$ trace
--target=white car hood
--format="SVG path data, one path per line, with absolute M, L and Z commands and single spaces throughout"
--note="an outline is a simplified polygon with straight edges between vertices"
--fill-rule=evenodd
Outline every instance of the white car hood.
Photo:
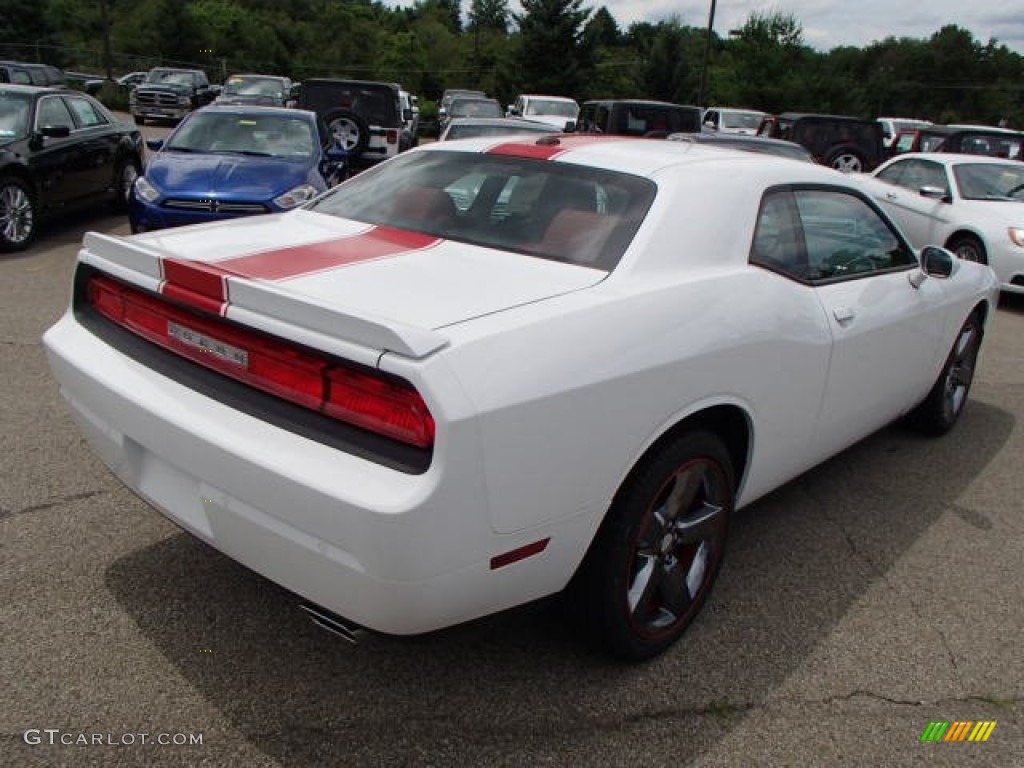
M 152 232 L 124 239 L 89 232 L 80 259 L 104 270 L 203 309 L 230 317 L 241 311 L 268 316 L 377 348 L 418 356 L 444 345 L 444 338 L 436 332 L 446 326 L 595 285 L 607 275 L 604 271 L 470 245 L 386 227 L 380 227 L 304 211 Z

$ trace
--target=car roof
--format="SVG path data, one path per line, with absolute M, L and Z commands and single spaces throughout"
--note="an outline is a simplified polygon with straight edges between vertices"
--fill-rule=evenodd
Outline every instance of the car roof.
M 621 99 L 609 98 L 607 99 L 597 99 L 587 100 L 584 104 L 592 104 L 609 103 L 633 105 L 648 105 L 674 107 L 690 109 L 700 109 L 699 107 L 663 101 L 647 99 Z
M 775 147 L 785 151 L 790 151 L 794 155 L 806 156 L 809 160 L 813 160 L 813 154 L 799 143 L 786 140 L 759 136 L 722 133 L 677 133 L 669 135 L 669 139 L 675 141 L 690 141 L 695 143 L 725 147 L 748 147 L 755 148 L 760 146 L 767 147 Z
M 559 129 L 547 123 L 515 117 L 457 117 L 452 119 L 451 125 L 507 126 L 526 127 L 535 130 L 539 133 L 560 133 Z
M 916 129 L 919 133 L 950 136 L 960 134 L 985 135 L 999 137 L 1019 137 L 1024 136 L 1024 132 L 987 126 L 955 125 L 928 125 Z
M 556 101 L 560 101 L 568 103 L 576 103 L 575 100 L 569 97 L 544 94 L 536 94 L 530 93 L 528 94 L 520 94 L 520 98 L 536 99 L 540 99 Z
M 705 108 L 705 112 L 711 110 L 722 112 L 733 112 L 749 114 L 758 114 L 762 115 L 767 114 L 765 111 L 748 108 L 743 108 L 719 106 Z
M 196 114 L 205 113 L 222 113 L 264 115 L 276 115 L 285 117 L 298 116 L 312 120 L 316 120 L 316 113 L 309 110 L 277 106 L 237 104 L 211 104 L 197 110 Z
M 801 119 L 814 119 L 833 120 L 853 122 L 865 122 L 874 123 L 877 121 L 848 115 L 838 115 L 818 113 L 808 113 L 786 112 L 777 115 L 778 119 L 790 121 Z
M 254 78 L 275 79 L 283 81 L 288 81 L 291 79 L 284 76 L 256 73 L 233 73 L 226 78 L 227 81 L 233 78 Z
M 68 89 L 61 87 L 34 85 L 7 83 L 0 83 L 0 89 L 28 93 L 54 93 L 67 92 Z
M 753 174 L 758 167 L 767 170 L 776 167 L 787 179 L 836 183 L 838 174 L 830 168 L 809 163 L 795 163 L 787 158 L 741 150 L 725 151 L 720 146 L 706 146 L 695 143 L 613 135 L 569 134 L 552 133 L 535 138 L 531 136 L 511 136 L 501 142 L 498 154 L 524 157 L 550 161 L 576 163 L 639 176 L 653 177 L 668 167 L 695 164 L 721 165 L 740 164 L 746 174 Z M 429 151 L 496 152 L 494 136 L 459 140 L 457 149 L 447 142 L 426 144 L 412 151 Z M 802 166 L 798 170 L 788 166 Z
M 1000 165 L 1015 164 L 1019 165 L 1019 161 L 1012 159 L 987 155 L 964 153 L 918 152 L 912 152 L 899 155 L 892 160 L 899 160 L 920 159 L 933 161 L 946 166 L 967 162 L 982 164 L 996 164 Z
M 313 85 L 324 84 L 328 85 L 343 84 L 351 85 L 359 87 L 376 87 L 389 89 L 397 92 L 401 90 L 399 85 L 395 83 L 382 81 L 371 81 L 341 78 L 332 78 L 317 77 L 313 78 L 308 78 L 302 81 L 302 85 Z

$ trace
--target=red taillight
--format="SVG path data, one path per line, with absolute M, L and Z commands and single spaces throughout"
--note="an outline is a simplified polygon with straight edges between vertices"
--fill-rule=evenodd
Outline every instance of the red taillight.
M 386 133 L 386 140 L 388 144 L 398 144 L 399 133 L 396 129 L 388 129 Z
M 231 326 L 217 320 L 202 317 L 106 277 L 91 277 L 87 290 L 88 301 L 101 315 L 162 347 L 244 383 L 337 419 L 420 448 L 430 448 L 434 439 L 434 421 L 419 393 L 409 384 L 336 363 L 314 353 L 292 347 L 283 341 Z
M 408 384 L 379 378 L 353 369 L 337 367 L 327 371 L 328 389 L 324 406 L 324 413 L 420 447 L 429 447 L 434 441 L 434 422 L 424 402 L 418 392 Z

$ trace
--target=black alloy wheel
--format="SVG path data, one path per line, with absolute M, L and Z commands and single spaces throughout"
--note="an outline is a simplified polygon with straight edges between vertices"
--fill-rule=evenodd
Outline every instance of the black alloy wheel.
M 696 431 L 680 434 L 643 461 L 618 494 L 575 582 L 577 596 L 583 603 L 584 616 L 616 657 L 637 661 L 657 655 L 675 643 L 700 612 L 712 588 L 722 563 L 736 493 L 730 457 L 722 441 L 710 432 Z

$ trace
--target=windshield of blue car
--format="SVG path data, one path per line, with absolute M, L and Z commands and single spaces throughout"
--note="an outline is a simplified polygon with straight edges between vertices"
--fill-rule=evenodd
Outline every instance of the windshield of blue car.
M 959 163 L 953 167 L 953 173 L 961 198 L 972 200 L 1005 201 L 1011 200 L 1024 203 L 1024 163 Z
M 173 134 L 164 147 L 164 151 L 201 152 L 250 155 L 298 159 L 307 159 L 313 155 L 318 144 L 314 136 L 314 126 L 310 120 L 278 114 L 262 115 L 239 114 L 234 112 L 215 112 L 201 111 L 194 114 Z
M 229 95 L 262 96 L 277 99 L 283 99 L 284 91 L 281 81 L 273 78 L 239 77 L 231 77 L 225 83 L 222 89 L 222 94 Z
M 31 105 L 31 94 L 13 91 L 0 88 L 0 143 L 6 143 L 28 136 L 29 117 Z
M 650 180 L 625 173 L 520 157 L 469 152 L 428 151 L 404 154 L 353 178 L 309 206 L 316 212 L 493 249 L 514 258 L 529 256 L 605 270 L 613 269 L 631 242 L 655 197 L 656 186 Z

